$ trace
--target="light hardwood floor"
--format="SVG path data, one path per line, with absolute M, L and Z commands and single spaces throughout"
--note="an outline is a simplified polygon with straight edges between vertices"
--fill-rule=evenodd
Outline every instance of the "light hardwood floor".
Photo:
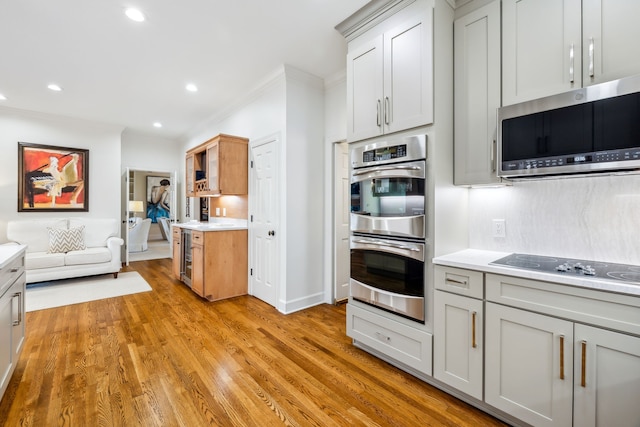
M 211 303 L 201 299 L 180 283 L 172 279 L 170 259 L 134 262 L 131 266 L 147 279 L 154 291 L 27 313 L 27 337 L 23 353 L 0 407 L 0 422 L 7 426 L 334 426 L 480 426 L 503 425 L 499 421 L 354 347 L 345 333 L 345 306 L 322 305 L 285 316 L 258 299 L 246 296 Z

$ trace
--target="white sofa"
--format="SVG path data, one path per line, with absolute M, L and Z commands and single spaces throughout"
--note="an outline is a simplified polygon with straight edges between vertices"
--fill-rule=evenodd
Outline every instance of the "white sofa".
M 72 218 L 52 218 L 9 221 L 7 225 L 7 239 L 27 246 L 25 260 L 26 282 L 29 283 L 111 273 L 116 277 L 121 267 L 121 247 L 124 241 L 118 237 L 119 225 L 117 219 L 105 218 Z M 55 244 L 60 242 L 60 234 L 64 239 L 67 235 L 80 236 L 81 242 L 74 241 L 76 250 L 68 250 L 57 248 Z M 56 242 L 50 241 L 53 235 L 58 236 Z M 49 250 L 54 249 L 54 254 Z M 49 229 L 55 229 L 51 233 Z

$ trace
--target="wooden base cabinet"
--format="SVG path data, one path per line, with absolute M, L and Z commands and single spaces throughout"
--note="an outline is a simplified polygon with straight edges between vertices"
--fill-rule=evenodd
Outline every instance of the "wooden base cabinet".
M 181 273 L 182 251 L 182 238 L 181 229 L 177 227 L 172 227 L 172 270 L 174 277 L 178 280 L 182 280 Z
M 191 255 L 192 263 L 191 289 L 198 295 L 210 301 L 218 300 L 247 294 L 248 290 L 248 235 L 247 230 L 233 230 L 231 231 L 220 231 L 206 232 L 192 231 Z

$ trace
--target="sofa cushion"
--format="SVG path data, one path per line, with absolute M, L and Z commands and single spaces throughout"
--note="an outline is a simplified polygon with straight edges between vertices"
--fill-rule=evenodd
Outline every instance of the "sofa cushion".
M 105 247 L 100 248 L 89 248 L 79 251 L 69 251 L 64 258 L 64 264 L 68 266 L 71 265 L 78 265 L 91 264 L 106 263 L 111 261 L 111 251 Z
M 32 252 L 28 254 L 25 258 L 25 270 L 33 270 L 50 268 L 55 267 L 60 267 L 65 265 L 65 253 L 55 253 L 51 254 L 44 252 Z
M 10 221 L 7 224 L 7 239 L 27 246 L 26 253 L 45 252 L 49 249 L 48 228 L 63 229 L 67 229 L 67 219 L 57 218 L 48 219 L 44 218 L 42 219 L 32 220 Z
M 85 227 L 84 239 L 87 248 L 102 247 L 107 247 L 107 239 L 110 237 L 117 237 L 119 232 L 119 225 L 117 220 L 112 218 L 69 218 L 69 228 L 76 228 L 84 225 Z
M 71 228 L 67 230 L 52 228 L 48 228 L 49 242 L 49 248 L 48 253 L 64 253 L 72 251 L 84 250 L 86 247 L 84 241 L 84 226 L 75 228 Z

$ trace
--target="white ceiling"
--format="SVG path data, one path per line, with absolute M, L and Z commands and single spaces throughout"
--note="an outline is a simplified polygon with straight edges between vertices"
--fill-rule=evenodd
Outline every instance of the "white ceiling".
M 259 84 L 264 79 L 286 64 L 323 78 L 331 77 L 345 68 L 346 43 L 333 27 L 366 4 L 367 0 L 0 0 L 0 93 L 7 97 L 0 106 L 61 115 L 120 125 L 131 130 L 172 138 L 177 138 Z M 124 16 L 124 8 L 133 6 L 141 9 L 148 19 L 142 23 L 133 22 Z M 185 85 L 191 82 L 199 87 L 198 93 L 186 92 Z M 54 92 L 46 88 L 51 82 L 63 87 L 63 92 Z M 164 125 L 159 131 L 152 126 L 156 120 Z

